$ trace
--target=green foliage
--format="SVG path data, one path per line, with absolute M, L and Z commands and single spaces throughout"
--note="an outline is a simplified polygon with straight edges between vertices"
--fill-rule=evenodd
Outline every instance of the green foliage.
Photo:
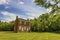
M 15 22 L 8 22 L 10 23 L 4 22 L 0 22 L 0 31 L 13 31 L 14 23 Z
M 56 14 L 52 15 L 47 13 L 45 14 L 40 15 L 38 18 L 37 18 L 30 21 L 32 25 L 31 26 L 32 31 L 36 31 L 41 32 L 39 31 L 44 32 L 48 31 L 49 33 L 49 31 L 54 32 L 59 32 L 60 30 L 60 14 Z
M 31 31 L 36 32 L 60 32 L 60 14 L 54 14 L 52 15 L 48 13 L 46 13 L 41 15 L 37 18 L 35 18 L 30 20 L 31 26 Z M 0 20 L 0 31 L 13 31 L 14 25 L 14 21 L 8 23 L 6 22 L 1 22 Z
M 46 8 L 52 8 L 51 11 L 52 9 L 51 13 L 58 12 L 59 11 L 60 13 L 60 7 L 57 5 L 60 4 L 60 0 L 35 0 L 35 3 L 40 6 Z
M 57 6 L 59 6 L 56 4 L 60 3 L 60 0 L 35 0 L 35 2 L 36 4 L 46 8 Z M 51 3 L 52 2 L 54 3 Z

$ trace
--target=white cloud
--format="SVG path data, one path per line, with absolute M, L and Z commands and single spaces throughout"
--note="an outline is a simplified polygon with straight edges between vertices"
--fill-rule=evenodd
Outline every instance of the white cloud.
M 47 9 L 47 11 L 48 13 L 52 11 L 52 8 L 51 7 Z
M 41 15 L 40 14 L 40 13 L 35 14 L 37 13 L 26 13 L 26 16 L 27 14 L 30 19 L 35 18 Z
M 5 20 L 1 20 L 4 21 L 8 22 L 14 20 L 15 20 L 16 14 L 10 13 L 6 11 L 0 13 L 5 16 L 3 17 L 5 18 L 1 18 Z
M 16 19 L 16 15 L 17 16 L 20 18 L 27 19 L 25 15 L 20 15 L 12 13 L 5 11 L 1 12 L 1 14 L 5 16 L 3 18 L 1 17 L 2 20 L 0 21 L 6 22 L 4 21 L 8 22 Z M 30 18 L 30 17 L 29 16 L 29 18 Z
M 33 5 L 27 5 L 25 4 L 23 3 L 25 2 L 21 1 L 16 2 L 11 0 L 9 3 L 9 5 L 10 5 L 15 8 L 22 9 L 23 11 L 27 11 L 26 15 L 29 15 L 29 18 L 38 17 L 41 13 L 40 9 L 32 6 Z M 8 15 L 6 13 L 3 15 Z M 25 5 L 21 5 L 22 4 L 23 4 Z M 7 8 L 9 7 L 4 7 Z M 35 0 L 33 0 L 33 1 L 34 1 Z M 43 13 L 43 12 L 42 11 L 42 13 Z
M 8 0 L 0 0 L 0 4 L 8 4 Z
M 25 14 L 29 16 L 26 18 L 30 19 L 33 19 L 38 17 L 42 14 L 38 13 L 27 13 Z
M 19 9 L 19 8 L 25 11 L 28 11 L 24 14 L 29 15 L 28 17 L 30 18 L 33 17 L 37 17 L 41 15 L 41 13 L 45 13 L 43 12 L 41 12 L 39 8 L 34 7 L 26 5 L 22 5 L 20 6 L 19 4 L 17 8 Z
M 50 2 L 52 5 L 57 4 L 53 1 L 50 1 Z
M 12 5 L 14 7 L 21 10 L 22 9 L 23 11 L 26 11 L 29 12 L 28 14 L 30 14 L 31 13 L 33 16 L 35 15 L 37 16 L 40 15 L 41 13 L 45 13 L 40 11 L 40 8 L 37 7 L 33 7 L 32 5 L 26 5 L 23 1 L 20 1 L 18 3 Z M 24 5 L 21 5 L 21 4 L 24 4 Z M 38 13 L 36 14 L 36 13 Z M 33 0 L 34 1 L 34 0 Z M 34 15 L 33 14 L 34 14 Z
M 0 13 L 3 14 L 5 16 L 17 16 L 15 14 L 7 12 L 8 11 L 5 11 Z
M 23 4 L 25 3 L 21 1 L 19 2 L 17 3 L 19 4 Z
M 32 0 L 33 3 L 35 0 Z
M 19 2 L 16 1 L 16 2 L 15 1 L 12 1 L 12 0 L 8 1 L 8 2 L 5 0 L 6 2 L 4 2 L 6 4 L 6 2 L 9 3 L 9 5 L 11 5 L 11 7 L 17 8 L 21 10 L 22 9 L 23 11 L 28 11 L 26 12 L 26 15 L 29 15 L 26 17 L 25 15 L 18 15 L 20 17 L 21 16 L 21 18 L 24 18 L 25 19 L 29 18 L 29 19 L 33 19 L 34 17 L 37 17 L 42 14 L 41 13 L 45 13 L 40 11 L 40 9 L 38 7 L 33 7 L 32 5 L 26 5 L 26 4 L 25 5 L 23 1 L 19 1 Z M 3 14 L 5 17 L 4 18 L 5 21 L 10 21 L 12 20 L 15 19 L 16 16 L 16 14 L 5 11 L 0 13 Z M 5 7 L 5 8 L 9 8 L 9 7 Z M 24 4 L 24 5 L 21 5 L 21 4 Z M 1 4 L 3 4 L 2 2 Z M 34 1 L 34 0 L 33 0 Z

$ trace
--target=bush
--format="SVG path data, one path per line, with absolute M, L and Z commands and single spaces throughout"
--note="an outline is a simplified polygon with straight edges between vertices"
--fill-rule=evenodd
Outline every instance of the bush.
M 4 23 L 0 24 L 0 31 L 13 31 L 14 29 L 14 23 Z

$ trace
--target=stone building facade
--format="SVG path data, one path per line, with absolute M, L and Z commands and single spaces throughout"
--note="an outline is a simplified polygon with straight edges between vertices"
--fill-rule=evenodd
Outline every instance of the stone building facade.
M 28 18 L 27 20 L 20 18 L 19 19 L 17 15 L 16 18 L 14 27 L 14 31 L 17 32 L 29 32 L 30 30 L 30 23 Z

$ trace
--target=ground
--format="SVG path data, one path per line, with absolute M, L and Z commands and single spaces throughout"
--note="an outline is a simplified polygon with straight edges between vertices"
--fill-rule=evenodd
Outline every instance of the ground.
M 33 32 L 28 32 L 30 33 L 26 32 L 17 33 L 11 32 L 0 32 L 0 40 L 60 40 L 60 34 L 54 33 L 42 32 L 43 33 Z

